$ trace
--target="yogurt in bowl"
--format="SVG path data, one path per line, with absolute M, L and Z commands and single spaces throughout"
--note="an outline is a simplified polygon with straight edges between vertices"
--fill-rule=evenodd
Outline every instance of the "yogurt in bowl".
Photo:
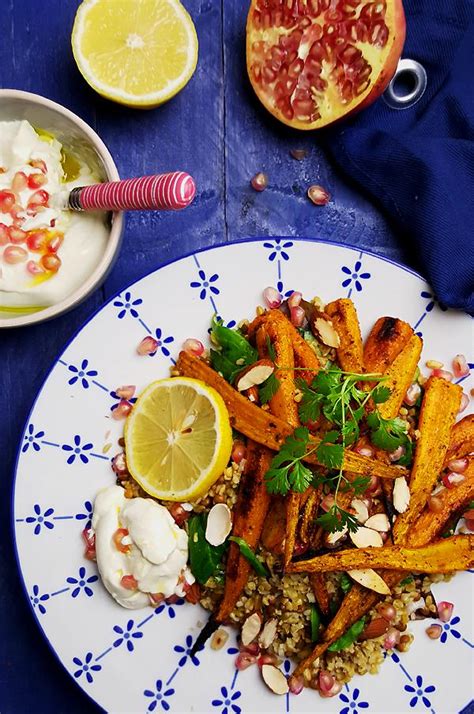
M 49 319 L 77 305 L 103 281 L 117 256 L 121 241 L 123 225 L 123 213 L 75 212 L 65 210 L 66 198 L 73 188 L 103 181 L 117 181 L 119 176 L 111 155 L 101 140 L 87 124 L 67 109 L 40 96 L 21 91 L 0 89 L 0 328 L 31 324 Z

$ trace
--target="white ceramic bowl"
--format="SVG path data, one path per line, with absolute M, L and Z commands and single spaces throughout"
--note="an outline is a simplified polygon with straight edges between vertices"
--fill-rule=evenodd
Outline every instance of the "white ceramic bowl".
M 26 119 L 34 126 L 41 128 L 52 133 L 63 145 L 74 153 L 85 157 L 93 170 L 104 180 L 114 181 L 120 179 L 116 166 L 108 149 L 91 127 L 71 111 L 60 105 L 39 95 L 18 90 L 0 89 L 0 121 Z M 81 302 L 102 283 L 114 263 L 119 251 L 123 229 L 123 212 L 112 213 L 108 243 L 100 261 L 84 283 L 76 290 L 60 302 L 30 314 L 9 315 L 0 313 L 0 328 L 25 326 L 51 319 L 73 308 Z

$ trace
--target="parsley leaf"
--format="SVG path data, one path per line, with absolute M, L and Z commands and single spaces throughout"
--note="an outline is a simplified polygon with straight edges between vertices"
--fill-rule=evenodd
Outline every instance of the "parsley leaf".
M 307 384 L 304 379 L 297 379 L 297 385 L 302 393 L 302 399 L 299 405 L 299 416 L 302 423 L 306 423 L 312 421 L 316 421 L 320 414 L 320 406 L 323 396 L 316 392 L 310 387 Z
M 373 389 L 371 395 L 373 400 L 375 404 L 378 404 L 386 402 L 390 396 L 391 393 L 389 388 L 385 386 L 381 385 Z
M 386 451 L 393 451 L 400 446 L 405 444 L 407 440 L 407 436 L 406 432 L 407 426 L 405 421 L 397 417 L 393 419 L 385 419 L 377 412 L 371 412 L 367 418 L 367 423 L 371 431 L 371 440 L 374 445 Z
M 309 430 L 305 427 L 297 427 L 292 434 L 290 434 L 282 445 L 279 452 L 273 457 L 270 467 L 265 476 L 266 486 L 269 493 L 276 493 L 285 495 L 291 490 L 295 492 L 303 492 L 310 484 L 313 478 L 312 471 L 300 462 L 305 455 L 309 438 Z
M 261 404 L 265 404 L 269 402 L 277 392 L 280 387 L 280 381 L 273 372 L 259 387 L 259 396 Z
M 266 346 L 269 359 L 274 362 L 276 361 L 276 354 L 274 346 L 270 339 L 270 338 L 267 334 L 266 337 Z
M 339 435 L 338 431 L 329 431 L 324 436 L 316 451 L 316 455 L 321 464 L 330 469 L 334 469 L 341 468 L 342 466 L 344 455 L 344 448 L 343 444 L 336 444 L 335 442 Z
M 355 532 L 360 527 L 356 517 L 340 507 L 335 503 L 328 511 L 316 519 L 316 523 L 320 525 L 325 531 L 332 532 L 340 531 L 346 528 L 351 532 Z

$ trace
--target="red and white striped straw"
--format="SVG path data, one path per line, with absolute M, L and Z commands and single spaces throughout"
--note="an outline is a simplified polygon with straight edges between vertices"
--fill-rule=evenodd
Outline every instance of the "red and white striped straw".
M 71 209 L 88 211 L 93 210 L 176 210 L 187 207 L 194 198 L 196 191 L 195 183 L 192 177 L 187 173 L 179 171 L 160 175 L 148 176 L 75 188 L 70 193 L 68 202 Z

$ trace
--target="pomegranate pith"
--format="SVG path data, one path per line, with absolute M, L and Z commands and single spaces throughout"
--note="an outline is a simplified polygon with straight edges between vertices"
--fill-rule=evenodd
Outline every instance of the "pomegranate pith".
M 247 68 L 250 80 L 259 99 L 274 116 L 288 125 L 301 129 L 310 129 L 322 127 L 370 104 L 384 91 L 394 73 L 402 50 L 405 37 L 405 17 L 401 0 L 370 2 L 351 0 L 252 0 L 247 21 Z

